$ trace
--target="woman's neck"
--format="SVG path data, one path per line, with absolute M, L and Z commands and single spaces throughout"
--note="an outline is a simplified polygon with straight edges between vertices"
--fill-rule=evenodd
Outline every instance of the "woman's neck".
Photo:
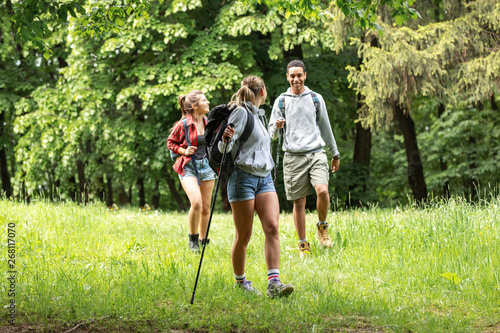
M 203 114 L 199 114 L 193 113 L 192 115 L 194 122 L 199 123 L 203 120 L 203 116 L 204 116 Z
M 257 98 L 255 100 L 255 104 L 254 104 L 258 109 L 262 103 L 263 105 L 262 100 L 262 98 Z

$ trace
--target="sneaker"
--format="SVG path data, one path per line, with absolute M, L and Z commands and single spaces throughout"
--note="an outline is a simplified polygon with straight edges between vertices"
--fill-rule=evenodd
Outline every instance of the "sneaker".
M 310 247 L 308 242 L 306 241 L 299 243 L 299 248 L 301 257 L 305 257 L 310 255 Z
M 252 285 L 252 282 L 246 279 L 242 282 L 236 282 L 235 287 L 238 288 L 242 289 L 246 292 L 257 295 L 261 295 L 261 293 L 250 285 Z
M 276 277 L 269 279 L 268 284 L 267 293 L 268 297 L 272 298 L 286 296 L 290 295 L 293 291 L 294 289 L 293 285 L 289 284 L 284 284 Z
M 189 234 L 189 248 L 192 252 L 196 253 L 200 253 L 199 238 L 199 234 L 195 234 L 193 235 Z
M 328 223 L 320 224 L 318 221 L 317 226 L 317 236 L 320 240 L 321 245 L 325 246 L 326 247 L 332 247 L 332 243 L 330 237 L 328 233 Z

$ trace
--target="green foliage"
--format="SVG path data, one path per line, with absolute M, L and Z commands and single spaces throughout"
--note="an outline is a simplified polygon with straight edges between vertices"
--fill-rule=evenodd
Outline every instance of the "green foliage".
M 52 30 L 46 23 L 47 17 L 60 24 L 67 25 L 70 17 L 76 19 L 79 33 L 85 35 L 101 35 L 109 31 L 120 32 L 125 25 L 128 18 L 141 18 L 148 21 L 152 12 L 150 2 L 146 0 L 115 0 L 93 1 L 89 4 L 82 0 L 69 0 L 50 2 L 31 0 L 26 1 L 8 0 L 7 4 L 13 23 L 13 29 L 18 43 L 23 44 L 30 42 L 48 60 L 52 53 L 52 49 L 45 40 Z M 364 0 L 355 2 L 348 0 L 336 0 L 336 6 L 341 9 L 346 17 L 353 19 L 354 23 L 362 28 L 375 28 L 380 30 L 380 26 L 375 21 L 379 8 L 385 5 L 393 9 L 391 15 L 399 25 L 408 22 L 409 18 L 415 19 L 421 15 L 414 9 L 410 7 L 414 1 L 386 0 L 380 0 L 375 2 Z M 318 0 L 304 0 L 297 2 L 278 0 L 240 0 L 247 8 L 264 2 L 270 9 L 275 8 L 279 11 L 285 11 L 285 19 L 289 19 L 291 14 L 298 15 L 314 20 L 334 19 L 337 17 L 327 10 L 323 9 L 323 4 Z M 172 2 L 171 13 L 193 9 L 200 5 L 200 1 L 190 2 L 176 0 Z M 245 30 L 249 34 L 250 30 Z
M 330 119 L 342 156 L 341 170 L 332 177 L 330 192 L 339 209 L 351 194 L 383 204 L 406 202 L 409 191 L 405 173 L 404 143 L 392 126 L 392 101 L 405 105 L 415 121 L 429 188 L 437 194 L 445 181 L 449 181 L 453 193 L 470 193 L 470 179 L 475 177 L 482 186 L 499 182 L 494 166 L 497 161 L 498 121 L 487 99 L 498 92 L 499 80 L 498 35 L 500 6 L 491 0 L 467 4 L 450 1 L 414 3 L 429 24 L 418 26 L 410 20 L 406 29 L 387 24 L 392 8 L 406 8 L 404 1 L 372 2 L 380 15 L 374 22 L 385 28 L 382 37 L 370 30 L 363 32 L 354 14 L 346 16 L 333 0 L 329 4 L 310 1 L 191 1 L 148 2 L 138 1 L 59 1 L 55 2 L 11 1 L 18 14 L 18 21 L 11 21 L 13 11 L 0 5 L 0 34 L 3 42 L 0 47 L 0 109 L 5 120 L 0 137 L 5 149 L 14 191 L 19 196 L 23 185 L 31 194 L 41 191 L 51 198 L 71 199 L 79 185 L 76 162 L 81 160 L 85 168 L 86 185 L 92 200 L 100 197 L 110 179 L 116 202 L 136 204 L 135 186 L 140 176 L 144 178 L 148 203 L 158 180 L 162 208 L 179 209 L 179 203 L 173 200 L 175 189 L 183 196 L 165 144 L 171 127 L 181 117 L 176 97 L 193 89 L 203 89 L 212 106 L 229 101 L 244 76 L 254 74 L 264 78 L 270 98 L 264 108 L 268 111 L 278 95 L 290 86 L 285 79 L 286 64 L 291 58 L 302 57 L 308 69 L 307 85 L 325 97 Z M 367 191 L 351 186 L 366 174 L 352 164 L 356 119 L 373 129 L 373 144 Z M 19 41 L 20 35 L 11 32 L 33 29 L 24 18 L 33 12 L 35 25 L 45 24 L 43 39 L 53 52 L 49 60 L 44 60 L 43 50 L 32 40 Z M 309 10 L 330 11 L 334 19 L 305 14 Z M 435 116 L 439 103 L 448 106 L 445 118 Z M 365 97 L 366 107 L 357 111 L 357 91 Z M 440 159 L 449 164 L 445 172 L 440 169 Z M 377 37 L 379 48 L 370 45 L 372 37 Z M 290 209 L 290 203 L 283 199 L 280 207 Z M 282 184 L 278 183 L 278 195 L 284 197 Z M 314 209 L 314 200 L 308 200 L 309 209 Z M 359 7 L 363 1 L 348 3 Z M 484 122 L 488 131 L 480 131 Z M 365 16 L 370 23 L 374 16 Z
M 70 17 L 77 19 L 79 32 L 87 35 L 101 34 L 110 30 L 118 31 L 124 26 L 126 18 L 135 16 L 140 17 L 149 18 L 148 13 L 149 6 L 147 0 L 116 0 L 94 1 L 88 5 L 83 0 L 46 1 L 30 0 L 24 1 L 12 0 L 8 0 L 7 4 L 13 24 L 13 31 L 16 37 L 16 41 L 21 44 L 32 43 L 34 47 L 38 52 L 43 53 L 44 58 L 48 60 L 53 52 L 50 45 L 46 43 L 46 38 L 51 34 L 52 30 L 47 21 L 52 21 L 59 25 L 66 25 L 70 22 Z
M 428 174 L 429 186 L 436 193 L 441 193 L 441 187 L 448 181 L 452 193 L 458 188 L 463 189 L 464 194 L 469 195 L 475 190 L 469 182 L 471 178 L 479 181 L 480 189 L 485 189 L 497 182 L 497 166 L 499 162 L 500 128 L 500 119 L 498 111 L 492 110 L 488 103 L 480 108 L 476 107 L 470 107 L 465 101 L 456 106 L 450 105 L 440 118 L 432 120 L 419 136 L 419 140 L 423 145 L 425 164 L 429 167 Z M 446 170 L 441 170 L 441 163 L 446 163 Z M 436 109 L 436 104 L 428 103 Z
M 500 80 L 499 55 L 497 44 L 499 36 L 499 26 L 497 14 L 500 8 L 493 0 L 472 3 L 473 10 L 463 13 L 461 17 L 448 21 L 421 26 L 414 30 L 409 28 L 393 28 L 384 24 L 386 33 L 379 39 L 379 46 L 375 47 L 366 42 L 355 40 L 360 55 L 363 59 L 362 68 L 349 67 L 350 74 L 349 78 L 356 90 L 366 97 L 366 108 L 361 111 L 360 119 L 367 126 L 380 127 L 392 120 L 393 102 L 403 105 L 410 111 L 412 99 L 419 96 L 432 96 L 441 101 L 453 103 L 471 98 L 477 102 L 490 97 L 498 88 Z
M 18 103 L 15 133 L 21 137 L 16 149 L 18 165 L 16 192 L 23 180 L 30 191 L 40 188 L 48 191 L 58 184 L 60 198 L 67 199 L 75 189 L 76 160 L 81 160 L 85 166 L 85 173 L 92 200 L 103 188 L 103 180 L 112 177 L 115 181 L 114 188 L 129 188 L 134 185 L 139 174 L 146 177 L 146 186 L 150 187 L 158 180 L 163 180 L 165 170 L 175 179 L 165 142 L 173 123 L 180 118 L 176 96 L 194 89 L 201 89 L 214 104 L 228 101 L 245 75 L 252 74 L 263 76 L 268 83 L 270 94 L 276 96 L 288 87 L 283 72 L 287 65 L 272 60 L 278 52 L 309 43 L 308 55 L 311 59 L 310 82 L 325 96 L 337 126 L 349 126 L 353 119 L 343 116 L 343 110 L 353 110 L 343 95 L 349 96 L 346 80 L 330 82 L 323 68 L 333 61 L 339 63 L 331 68 L 331 76 L 340 75 L 350 58 L 334 55 L 319 48 L 317 44 L 334 47 L 331 41 L 327 43 L 329 32 L 318 22 L 309 22 L 297 17 L 286 21 L 275 9 L 264 12 L 234 2 L 223 5 L 215 1 L 151 4 L 149 19 L 131 15 L 119 34 L 109 31 L 102 34 L 102 42 L 81 33 L 76 24 L 70 24 L 68 41 L 71 52 L 66 58 L 68 66 L 59 70 L 61 77 L 55 86 L 39 87 L 29 98 Z M 294 36 L 282 32 L 298 28 L 301 32 Z M 162 194 L 171 199 L 170 193 L 163 187 Z M 208 9 L 217 15 L 204 15 Z M 169 207 L 176 208 L 175 203 L 170 201 Z
M 420 14 L 415 9 L 410 7 L 416 1 L 412 0 L 407 1 L 395 0 L 380 0 L 376 1 L 368 0 L 361 0 L 357 1 L 347 0 L 337 0 L 333 2 L 337 8 L 339 8 L 347 18 L 352 19 L 355 25 L 364 29 L 369 28 L 381 31 L 380 25 L 376 23 L 377 16 L 382 7 L 386 6 L 392 9 L 391 16 L 399 26 L 408 22 L 410 18 L 414 19 L 421 18 Z M 264 3 L 270 8 L 277 8 L 277 10 L 285 12 L 285 19 L 289 19 L 293 15 L 303 16 L 307 19 L 315 19 L 324 20 L 327 18 L 335 20 L 337 16 L 333 14 L 328 10 L 324 8 L 324 2 L 317 0 L 304 0 L 298 1 L 276 0 L 238 0 L 245 4 L 260 4 Z

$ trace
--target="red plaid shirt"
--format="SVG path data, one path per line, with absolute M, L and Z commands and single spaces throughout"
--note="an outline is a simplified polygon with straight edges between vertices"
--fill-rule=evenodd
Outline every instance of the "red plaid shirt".
M 178 121 L 175 125 L 167 141 L 167 147 L 175 153 L 179 154 L 179 148 L 187 149 L 187 142 L 185 138 L 184 131 L 184 125 L 183 121 Z M 197 147 L 198 141 L 198 135 L 196 127 L 193 122 L 193 118 L 192 115 L 187 115 L 187 124 L 189 137 L 192 145 Z M 184 168 L 187 163 L 192 159 L 192 156 L 181 155 L 176 161 L 173 166 L 173 168 L 179 175 L 184 176 L 185 174 Z M 207 125 L 207 118 L 203 117 L 205 126 Z

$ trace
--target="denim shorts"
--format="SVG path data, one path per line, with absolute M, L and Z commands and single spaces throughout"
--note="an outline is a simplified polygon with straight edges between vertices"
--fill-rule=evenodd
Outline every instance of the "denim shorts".
M 194 168 L 193 161 L 196 165 L 200 179 L 200 181 L 206 181 L 216 179 L 216 174 L 209 165 L 208 159 L 205 158 L 200 160 L 191 159 L 191 161 L 184 166 L 185 175 L 183 176 L 178 175 L 181 180 L 186 177 L 196 177 L 196 173 Z
M 227 190 L 229 203 L 230 202 L 252 200 L 260 193 L 271 192 L 276 192 L 272 178 L 270 173 L 267 177 L 260 177 L 252 175 L 240 169 L 233 171 L 228 181 Z

